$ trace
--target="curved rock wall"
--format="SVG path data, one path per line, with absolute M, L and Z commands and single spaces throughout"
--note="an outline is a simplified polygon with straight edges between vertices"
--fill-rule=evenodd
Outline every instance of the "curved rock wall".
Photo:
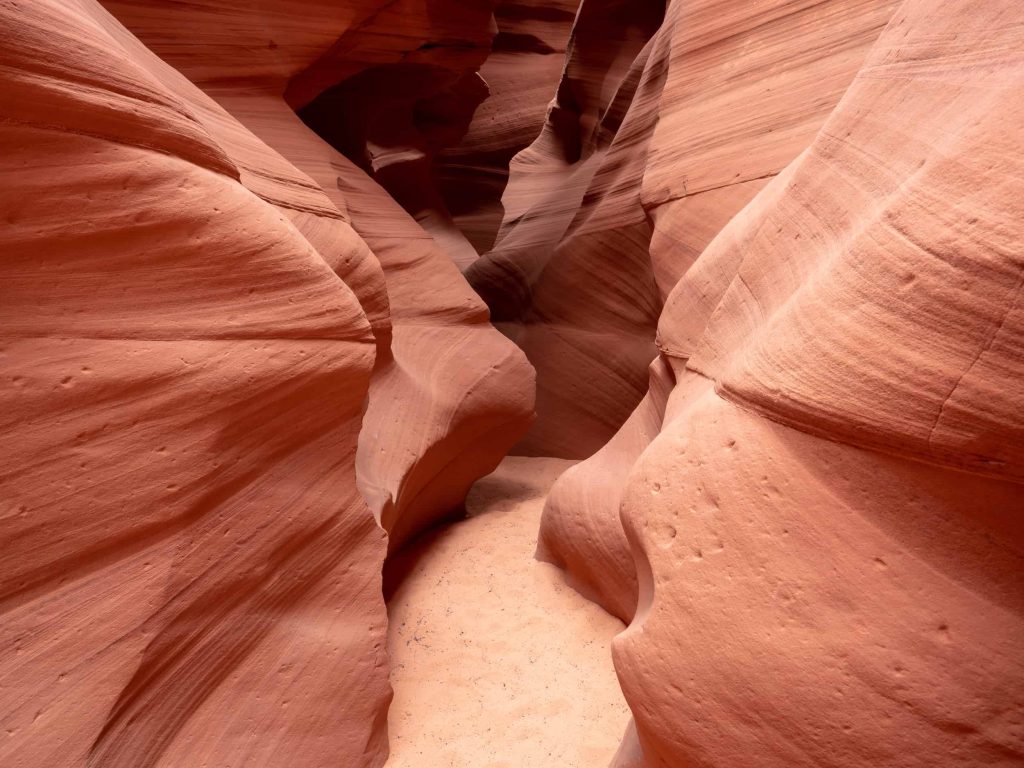
M 450 213 L 453 223 L 473 248 L 474 253 L 467 252 L 462 264 L 465 268 L 493 246 L 503 215 L 501 200 L 509 175 L 509 165 L 514 155 L 532 143 L 543 126 L 552 95 L 562 73 L 566 47 L 578 5 L 577 0 L 498 0 L 493 7 L 497 33 L 492 41 L 490 52 L 478 71 L 488 90 L 487 98 L 477 107 L 464 133 L 456 143 L 439 151 L 434 158 L 433 175 L 446 210 Z
M 211 35 L 212 21 L 182 6 L 108 0 L 107 4 L 131 30 L 180 71 L 202 85 L 219 104 L 296 169 L 330 209 L 328 216 L 302 202 L 284 201 L 304 231 L 337 261 L 379 271 L 387 311 L 357 458 L 359 487 L 389 535 L 390 549 L 460 505 L 471 482 L 492 470 L 532 419 L 533 373 L 517 348 L 489 326 L 487 310 L 437 243 L 366 173 L 300 122 L 291 107 L 314 101 L 313 88 L 339 82 L 368 86 L 362 76 L 394 71 L 399 80 L 412 69 L 433 74 L 411 88 L 435 89 L 472 73 L 487 52 L 491 16 L 487 5 L 474 6 L 471 14 L 417 0 L 351 7 L 354 17 L 309 2 L 307 22 L 294 21 L 294 4 L 265 3 L 247 10 L 236 9 L 217 23 L 236 30 L 230 37 Z M 388 106 L 397 103 L 411 109 L 413 101 L 383 99 L 393 81 L 387 77 L 368 93 L 356 87 L 357 106 L 375 98 L 374 109 L 355 113 L 369 131 L 352 134 L 362 142 L 375 135 L 374 121 L 395 116 Z M 234 55 L 238 47 L 261 48 L 279 64 L 242 70 Z M 256 184 L 280 185 L 281 171 L 266 166 L 263 153 L 249 152 Z M 336 255 L 340 240 L 355 231 L 361 250 Z M 353 125 L 347 113 L 326 112 L 337 126 Z M 211 0 L 203 6 L 207 15 L 223 9 L 223 4 Z M 199 36 L 203 45 L 183 45 Z M 325 46 L 325 27 L 334 35 Z M 378 158 L 387 167 L 388 152 Z
M 158 58 L 93 0 L 5 5 L 0 11 L 4 151 L 2 292 L 5 426 L 3 552 L 4 640 L 2 764 L 32 766 L 331 765 L 380 766 L 386 754 L 385 711 L 389 699 L 380 572 L 386 550 L 458 506 L 472 481 L 489 471 L 525 430 L 532 413 L 532 372 L 518 349 L 488 325 L 486 309 L 435 243 L 383 190 L 306 128 L 283 99 L 387 56 L 398 57 L 454 26 L 422 4 L 409 4 L 389 38 L 364 32 L 383 4 L 338 9 L 335 3 L 232 5 L 214 2 L 180 5 L 109 0 L 106 7 L 166 60 Z
M 94 2 L 7 3 L 1 8 L 3 121 L 0 126 L 2 278 L 4 458 L 2 540 L 2 764 L 13 766 L 165 766 L 244 763 L 248 765 L 381 765 L 386 747 L 381 719 L 389 698 L 384 644 L 386 616 L 379 588 L 386 539 L 354 486 L 356 441 L 374 357 L 374 332 L 359 299 L 373 307 L 373 279 L 340 278 L 372 271 L 332 267 L 282 210 L 246 187 L 233 149 L 217 140 L 229 132 L 254 148 L 257 140 L 148 52 Z M 366 250 L 352 233 L 339 235 L 339 248 L 356 255 Z M 304 178 L 293 168 L 283 188 Z
M 519 451 L 584 459 L 604 444 L 625 421 L 647 387 L 646 368 L 656 353 L 654 331 L 664 298 L 714 234 L 774 175 L 805 148 L 842 94 L 895 5 L 887 0 L 734 3 L 720 0 L 630 3 L 584 1 L 580 10 L 556 103 L 538 140 L 515 159 L 503 201 L 506 214 L 494 249 L 466 273 L 504 331 L 521 345 L 538 372 L 538 419 Z
M 731 3 L 675 2 L 649 45 L 639 94 L 630 105 L 625 125 L 643 125 L 611 150 L 621 159 L 607 163 L 618 176 L 618 189 L 594 181 L 578 217 L 585 220 L 556 247 L 554 256 L 534 269 L 526 320 L 517 335 L 538 370 L 538 422 L 524 442 L 525 450 L 590 453 L 648 385 L 647 366 L 656 352 L 654 325 L 665 299 L 684 274 L 697 293 L 707 292 L 707 281 L 732 279 L 728 267 L 697 257 L 719 229 L 789 161 L 807 145 L 852 78 L 868 47 L 892 11 L 893 3 L 876 1 L 790 5 L 781 2 L 736 7 Z M 621 556 L 627 546 L 617 518 L 621 498 L 616 488 L 659 424 L 665 397 L 651 397 L 665 386 L 651 381 L 651 394 L 594 460 L 577 467 L 554 487 L 546 510 L 539 547 L 540 556 L 566 568 L 579 586 L 590 585 L 606 608 L 628 621 L 635 605 L 635 578 L 630 560 Z M 503 257 L 500 246 L 471 278 L 485 281 L 499 269 L 503 275 L 523 264 L 518 251 Z M 643 307 L 644 320 L 624 321 L 623 295 L 630 296 L 629 307 Z M 588 432 L 566 426 L 582 419 L 592 427 L 586 445 L 577 442 Z M 537 212 L 538 230 L 553 217 L 548 209 Z M 634 230 L 622 226 L 623 210 L 633 212 Z M 643 234 L 624 244 L 620 238 L 628 230 Z M 582 355 L 588 361 L 581 376 L 574 370 Z M 596 560 L 589 541 L 601 541 Z M 511 240 L 528 224 L 522 223 L 508 235 Z M 655 421 L 637 433 L 637 422 Z M 555 346 L 533 339 L 559 339 Z
M 465 269 L 493 244 L 502 216 L 501 198 L 512 156 L 532 142 L 543 125 L 550 98 L 561 73 L 566 42 L 575 16 L 576 0 L 499 0 L 475 0 L 455 8 L 425 6 L 432 18 L 427 32 L 432 36 L 398 56 L 378 57 L 357 71 L 348 60 L 333 68 L 332 85 L 310 99 L 298 100 L 297 77 L 289 91 L 289 99 L 315 131 L 387 190 L 460 268 Z M 358 39 L 393 35 L 394 13 L 380 13 L 346 36 Z M 418 5 L 406 0 L 404 12 L 416 14 Z M 348 57 L 362 46 L 345 46 Z M 453 30 L 452 18 L 460 20 Z
M 468 487 L 518 441 L 520 452 L 590 458 L 564 473 L 548 497 L 537 548 L 580 591 L 632 625 L 613 642 L 614 663 L 634 716 L 615 766 L 1011 767 L 1024 764 L 1024 256 L 1024 10 L 1016 0 L 761 0 L 584 0 L 566 45 L 569 5 L 445 0 L 156 3 L 145 1 L 38 0 L 0 4 L 0 216 L 0 397 L 4 426 L 0 522 L 0 764 L 18 766 L 382 766 L 386 755 L 387 659 L 380 569 L 390 549 L 459 507 Z M 539 137 L 512 160 L 493 247 L 503 162 L 542 118 L 542 92 L 565 46 L 564 68 Z M 528 435 L 535 377 L 520 348 L 537 365 L 539 419 Z
M 1020 254 L 1022 107 L 1021 9 L 1016 3 L 908 2 L 899 6 L 835 109 L 803 152 L 761 190 L 682 271 L 661 315 L 650 392 L 608 446 L 561 478 L 545 511 L 540 554 L 565 566 L 576 585 L 633 624 L 614 643 L 615 664 L 637 723 L 618 756 L 621 766 L 927 766 L 1020 765 L 1024 760 L 1022 657 L 1024 528 L 1021 523 L 1024 380 L 1024 260 Z M 687 219 L 669 206 L 655 218 L 670 228 Z M 649 152 L 644 184 L 665 176 Z

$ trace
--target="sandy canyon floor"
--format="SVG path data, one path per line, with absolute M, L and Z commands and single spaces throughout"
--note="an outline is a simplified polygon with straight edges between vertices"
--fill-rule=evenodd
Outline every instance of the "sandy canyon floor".
M 612 669 L 609 643 L 624 625 L 567 587 L 559 570 L 533 559 L 541 511 L 551 483 L 574 462 L 556 459 L 511 457 L 473 487 L 466 501 L 468 518 L 428 534 L 396 557 L 389 574 L 389 604 L 389 641 L 395 697 L 389 713 L 390 768 L 588 768 L 609 763 L 627 725 L 629 713 Z

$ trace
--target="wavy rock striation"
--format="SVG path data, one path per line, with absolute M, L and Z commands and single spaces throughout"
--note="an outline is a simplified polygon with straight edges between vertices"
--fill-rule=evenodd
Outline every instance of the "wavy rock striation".
M 386 746 L 381 721 L 389 696 L 384 645 L 386 618 L 379 587 L 385 539 L 354 484 L 356 439 L 374 357 L 374 331 L 356 292 L 339 275 L 369 275 L 353 264 L 336 271 L 282 211 L 241 182 L 245 175 L 217 136 L 232 132 L 254 148 L 258 141 L 144 48 L 94 2 L 39 2 L 0 7 L 3 44 L 2 200 L 3 432 L 2 660 L 0 666 L 4 727 L 0 763 L 12 766 L 169 766 L 213 764 L 381 765 Z M 350 278 L 372 309 L 375 282 Z M 357 237 L 338 243 L 359 254 Z
M 556 101 L 539 140 L 515 158 L 504 199 L 505 217 L 493 250 L 467 272 L 473 285 L 487 301 L 500 327 L 520 344 L 538 371 L 538 420 L 520 448 L 521 452 L 581 458 L 591 455 L 623 424 L 647 387 L 646 368 L 655 355 L 654 334 L 661 307 L 669 291 L 715 233 L 773 176 L 806 147 L 855 74 L 867 49 L 891 14 L 894 2 L 872 1 L 735 3 L 711 0 L 623 2 L 585 0 L 581 6 Z
M 491 469 L 525 430 L 532 413 L 532 371 L 517 348 L 487 324 L 487 310 L 433 241 L 383 190 L 302 124 L 283 97 L 300 100 L 387 57 L 395 59 L 458 26 L 457 15 L 415 3 L 383 4 L 261 3 L 258 9 L 211 2 L 182 5 L 110 0 L 105 10 L 91 0 L 5 5 L 0 11 L 3 108 L 3 284 L 5 455 L 2 589 L 4 597 L 3 738 L 0 763 L 25 766 L 381 765 L 386 754 L 384 715 L 389 698 L 380 579 L 388 532 L 391 546 L 459 506 L 470 483 Z
M 233 116 L 301 172 L 330 208 L 331 215 L 302 211 L 306 227 L 330 254 L 354 229 L 363 251 L 342 258 L 381 269 L 390 321 L 373 376 L 357 461 L 359 487 L 389 536 L 390 549 L 460 505 L 471 482 L 491 471 L 527 428 L 533 409 L 533 372 L 518 349 L 489 326 L 487 310 L 431 236 L 362 170 L 302 124 L 293 111 L 315 100 L 317 86 L 371 82 L 380 73 L 413 69 L 449 73 L 448 79 L 464 77 L 486 55 L 490 14 L 484 9 L 469 15 L 415 0 L 383 6 L 376 2 L 350 8 L 347 15 L 312 2 L 303 21 L 296 21 L 294 3 L 264 3 L 258 8 L 237 9 L 217 24 L 188 8 L 108 0 L 108 5 L 147 44 L 216 99 Z M 279 173 L 261 166 L 263 155 L 250 153 L 256 177 L 277 184 Z M 382 115 L 392 102 L 382 98 L 380 88 L 371 91 Z M 212 16 L 224 10 L 213 0 L 202 7 Z M 272 63 L 240 62 L 269 55 Z M 234 32 L 229 36 L 215 33 L 227 23 Z M 194 48 L 182 43 L 198 36 L 202 44 Z M 372 127 L 378 112 L 370 111 L 364 122 Z
M 893 7 L 891 2 L 808 4 L 765 3 L 743 5 L 718 2 L 674 3 L 636 66 L 644 66 L 639 85 L 605 163 L 609 170 L 595 176 L 577 218 L 580 224 L 563 239 L 530 286 L 531 307 L 519 338 L 538 369 L 538 423 L 525 445 L 558 453 L 591 452 L 646 387 L 651 391 L 615 437 L 591 461 L 574 468 L 554 488 L 546 508 L 539 555 L 567 569 L 574 583 L 625 621 L 634 614 L 637 581 L 618 517 L 620 490 L 628 471 L 659 426 L 672 370 L 656 359 L 647 378 L 650 360 L 656 353 L 653 323 L 680 276 L 692 272 L 691 279 L 730 279 L 732 274 L 697 277 L 716 267 L 693 264 L 710 239 L 771 177 L 808 144 L 849 81 Z M 552 213 L 540 207 L 536 225 L 525 219 L 508 237 L 530 225 L 542 232 Z M 517 270 L 520 263 L 501 256 L 497 248 L 488 267 Z M 582 420 L 593 428 L 585 445 L 577 442 L 585 432 L 565 426 Z M 623 228 L 619 211 L 633 211 L 633 230 Z M 586 358 L 585 376 L 577 377 L 573 362 Z M 570 281 L 579 300 L 564 301 Z M 642 312 L 627 323 L 627 312 Z M 637 235 L 623 244 L 627 230 Z
M 464 133 L 455 144 L 440 150 L 434 158 L 433 169 L 434 182 L 453 223 L 476 252 L 466 254 L 461 263 L 464 269 L 492 247 L 503 217 L 502 196 L 509 178 L 509 164 L 514 156 L 533 142 L 544 124 L 552 93 L 562 73 L 566 47 L 578 4 L 577 0 L 499 0 L 493 9 L 498 32 L 491 43 L 491 51 L 478 71 L 488 90 L 487 98 L 477 107 Z
M 787 766 L 1009 766 L 1024 763 L 1022 659 L 1024 530 L 1020 517 L 1024 466 L 1024 263 L 1020 251 L 1023 58 L 1019 4 L 909 1 L 899 6 L 836 107 L 805 150 L 771 181 L 682 270 L 661 314 L 649 393 L 608 446 L 561 478 L 545 510 L 541 553 L 563 564 L 581 589 L 633 624 L 614 643 L 615 664 L 636 721 L 616 765 Z M 666 233 L 686 220 L 684 198 L 658 209 L 655 221 Z M 670 175 L 650 151 L 643 184 Z M 661 255 L 652 238 L 651 262 Z
M 634 717 L 613 764 L 618 768 L 1024 766 L 1024 176 L 1024 9 L 1017 0 L 757 0 L 584 0 L 583 4 L 444 0 L 196 2 L 37 0 L 0 3 L 0 322 L 0 418 L 5 447 L 0 469 L 0 764 L 19 767 L 382 766 L 386 757 L 387 661 L 381 571 L 387 553 L 462 505 L 467 489 L 517 443 L 521 453 L 584 458 L 554 484 L 541 520 L 537 555 L 563 568 L 572 586 L 631 625 L 612 643 L 615 668 Z
M 533 141 L 544 122 L 549 96 L 561 73 L 566 42 L 575 14 L 576 0 L 537 3 L 510 0 L 486 1 L 430 10 L 432 37 L 398 57 L 377 60 L 359 72 L 339 71 L 335 84 L 307 102 L 291 100 L 315 131 L 387 190 L 460 268 L 466 269 L 493 242 L 502 218 L 501 198 L 512 156 Z M 390 36 L 396 16 L 380 14 L 352 34 Z M 416 13 L 417 6 L 406 1 L 406 12 Z

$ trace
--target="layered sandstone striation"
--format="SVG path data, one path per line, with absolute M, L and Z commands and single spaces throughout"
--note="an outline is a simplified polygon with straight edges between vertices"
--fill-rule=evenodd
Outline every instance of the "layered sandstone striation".
M 533 142 L 544 124 L 552 95 L 562 73 L 566 47 L 578 4 L 576 0 L 498 0 L 493 9 L 497 32 L 491 43 L 490 52 L 478 71 L 489 92 L 473 113 L 472 119 L 457 142 L 438 151 L 433 160 L 433 179 L 452 222 L 474 249 L 461 262 L 464 269 L 493 247 L 504 213 L 501 199 L 509 177 L 509 165 L 515 155 Z
M 518 349 L 489 326 L 487 309 L 461 276 L 448 253 L 369 175 L 301 122 L 293 110 L 307 112 L 320 93 L 347 89 L 363 94 L 355 107 L 375 96 L 375 108 L 333 113 L 334 126 L 352 127 L 355 114 L 369 133 L 356 133 L 361 140 L 376 136 L 376 124 L 405 125 L 391 110 L 403 98 L 395 80 L 405 82 L 411 71 L 432 73 L 417 83 L 428 90 L 471 77 L 488 50 L 492 18 L 487 5 L 461 15 L 454 7 L 416 1 L 352 4 L 344 13 L 316 2 L 303 3 L 306 13 L 298 20 L 295 2 L 229 9 L 213 0 L 191 7 L 110 0 L 106 3 L 141 40 L 202 88 L 261 141 L 262 150 L 244 153 L 251 172 L 245 183 L 275 187 L 269 197 L 301 220 L 300 227 L 331 259 L 373 274 L 387 307 L 357 460 L 359 487 L 389 536 L 392 550 L 417 531 L 459 506 L 473 480 L 490 472 L 528 426 L 533 411 L 533 372 Z M 289 165 L 322 204 L 318 210 L 280 190 L 283 172 L 267 161 L 268 154 Z M 388 166 L 393 157 L 384 138 L 366 170 Z M 361 250 L 341 250 L 353 238 Z
M 674 284 L 715 233 L 773 176 L 806 147 L 853 77 L 867 49 L 890 16 L 895 3 L 882 0 L 738 3 L 716 0 L 622 2 L 585 0 L 580 8 L 557 97 L 540 137 L 514 160 L 504 200 L 505 217 L 493 250 L 467 272 L 472 284 L 488 302 L 498 325 L 521 345 L 538 372 L 537 421 L 519 451 L 584 459 L 603 445 L 625 421 L 647 388 L 647 366 L 656 353 L 654 334 L 662 304 Z
M 387 671 L 380 573 L 386 549 L 459 506 L 471 482 L 491 469 L 525 430 L 532 413 L 532 372 L 520 352 L 487 324 L 487 310 L 433 240 L 376 184 L 304 126 L 283 98 L 286 90 L 307 96 L 386 57 L 397 58 L 458 26 L 457 15 L 418 5 L 387 11 L 380 2 L 340 9 L 320 3 L 238 6 L 215 2 L 189 5 L 78 0 L 6 5 L 2 11 L 4 188 L 3 270 L 5 455 L 4 498 L 4 665 L 4 765 L 381 765 L 386 754 Z M 397 10 L 406 24 L 397 28 L 385 19 Z
M 591 459 L 566 472 L 551 494 L 543 523 L 541 554 L 564 565 L 575 585 L 633 624 L 613 644 L 618 674 L 637 723 L 616 761 L 621 766 L 1020 765 L 1024 758 L 1021 634 L 1024 627 L 1022 483 L 1024 440 L 1024 260 L 1020 255 L 1022 113 L 1021 9 L 1016 3 L 909 2 L 895 12 L 841 99 L 804 151 L 766 185 L 696 256 L 683 259 L 659 321 L 650 391 L 615 437 Z M 649 152 L 643 183 L 670 174 Z M 651 262 L 666 254 L 652 238 Z M 686 220 L 664 212 L 666 226 Z
M 381 720 L 389 698 L 380 569 L 387 542 L 354 484 L 356 440 L 374 358 L 374 330 L 360 299 L 374 313 L 375 283 L 351 263 L 335 270 L 281 209 L 246 187 L 242 171 L 218 136 L 232 132 L 255 148 L 257 140 L 138 43 L 108 14 L 93 2 L 35 2 L 0 7 L 3 42 L 2 209 L 3 422 L 2 622 L 0 763 L 12 766 L 134 766 L 224 764 L 380 765 L 386 746 Z M 363 248 L 351 234 L 338 245 L 354 256 Z
M 20 767 L 382 766 L 387 757 L 388 643 L 412 643 L 399 654 L 396 762 L 429 766 L 450 760 L 606 762 L 618 768 L 1016 766 L 1024 765 L 1024 100 L 1024 8 L 1015 0 L 691 0 L 295 1 L 38 0 L 0 3 L 0 245 L 0 369 L 4 459 L 0 464 L 0 764 Z M 521 560 L 535 529 L 538 557 L 562 568 L 570 585 L 630 625 L 611 643 L 615 672 L 634 718 L 614 759 L 608 736 L 557 725 L 616 721 L 624 712 L 594 639 L 617 623 L 550 582 L 551 566 Z M 469 510 L 492 509 L 397 556 L 390 632 L 380 577 L 386 556 L 462 506 L 468 489 L 511 450 L 560 459 L 515 458 L 475 489 Z M 440 645 L 420 648 L 413 616 Z M 539 710 L 550 722 L 530 741 Z M 538 520 L 540 497 L 561 468 Z M 589 645 L 572 659 L 571 637 Z
M 315 131 L 387 190 L 460 268 L 465 269 L 492 245 L 502 219 L 501 199 L 511 158 L 534 140 L 544 122 L 550 96 L 561 74 L 566 41 L 575 15 L 576 0 L 549 2 L 511 0 L 485 1 L 449 6 L 403 2 L 397 12 L 379 13 L 348 35 L 355 38 L 390 35 L 398 14 L 429 11 L 432 38 L 396 57 L 378 58 L 359 72 L 340 72 L 331 79 L 336 83 L 309 100 L 293 86 L 288 99 Z
M 504 252 L 502 244 L 471 275 L 485 297 L 492 275 L 513 276 L 526 296 L 518 338 L 538 370 L 538 422 L 524 443 L 525 450 L 571 455 L 592 454 L 620 423 L 623 427 L 591 461 L 577 467 L 554 488 L 545 514 L 540 556 L 565 567 L 576 584 L 624 620 L 635 608 L 636 579 L 618 516 L 621 482 L 660 424 L 666 386 L 671 387 L 672 371 L 655 357 L 655 325 L 664 302 L 681 277 L 693 268 L 691 281 L 717 266 L 694 262 L 716 232 L 782 168 L 807 146 L 855 73 L 867 50 L 892 11 L 892 2 L 841 2 L 821 4 L 690 2 L 670 4 L 665 19 L 634 64 L 640 83 L 624 108 L 626 117 L 602 160 L 602 170 L 594 172 L 568 233 L 562 236 L 553 220 L 567 214 L 545 208 L 544 198 L 508 233 L 508 243 L 523 235 L 531 246 Z M 560 238 L 549 256 L 534 241 L 552 234 Z M 517 179 L 526 198 L 532 178 L 524 172 Z M 652 392 L 628 415 L 645 389 Z M 544 136 L 530 152 L 542 153 Z M 731 280 L 728 270 L 712 279 Z M 535 261 L 524 271 L 524 255 Z M 502 281 L 502 296 L 512 290 Z

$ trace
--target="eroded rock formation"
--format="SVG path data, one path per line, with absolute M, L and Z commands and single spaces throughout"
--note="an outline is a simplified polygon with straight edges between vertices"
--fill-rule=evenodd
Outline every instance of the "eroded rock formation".
M 183 6 L 113 0 L 106 5 L 127 28 L 92 0 L 3 5 L 3 262 L 5 458 L 3 704 L 5 765 L 381 765 L 386 754 L 385 711 L 389 697 L 380 578 L 388 530 L 391 546 L 458 506 L 471 482 L 491 469 L 530 423 L 533 373 L 518 350 L 487 324 L 487 310 L 434 242 L 380 187 L 303 126 L 282 97 L 287 87 L 301 95 L 390 55 L 395 59 L 449 28 L 423 4 L 403 3 L 403 27 L 367 32 L 383 3 L 340 9 L 318 3 L 234 7 L 214 1 Z
M 454 224 L 478 253 L 486 253 L 493 246 L 503 215 L 501 200 L 508 180 L 510 162 L 515 155 L 534 141 L 543 126 L 551 97 L 562 73 L 566 45 L 578 4 L 575 0 L 497 0 L 494 9 L 497 33 L 479 73 L 488 88 L 488 96 L 476 109 L 464 135 L 454 144 L 441 150 L 434 159 L 435 183 Z M 463 264 L 467 267 L 476 259 L 471 255 Z
M 647 371 L 655 352 L 654 327 L 665 299 L 692 266 L 691 280 L 716 266 L 692 265 L 714 234 L 784 166 L 806 147 L 854 74 L 867 49 L 892 11 L 892 2 L 843 2 L 821 4 L 695 2 L 671 4 L 663 23 L 633 67 L 642 67 L 641 79 L 605 164 L 609 171 L 594 176 L 572 229 L 545 255 L 544 248 L 506 251 L 501 244 L 473 274 L 478 284 L 496 274 L 515 275 L 529 298 L 518 337 L 538 369 L 538 426 L 527 439 L 527 450 L 572 455 L 591 454 L 649 385 L 652 391 L 616 435 L 591 462 L 575 468 L 552 492 L 542 533 L 541 556 L 566 567 L 576 583 L 621 618 L 630 618 L 635 602 L 635 575 L 617 516 L 624 477 L 660 424 L 669 369 L 659 360 Z M 527 226 L 544 233 L 554 215 L 542 203 L 534 218 L 527 217 L 508 235 L 511 241 Z M 522 270 L 522 253 L 540 254 L 541 263 Z M 632 229 L 621 226 L 626 211 L 632 212 Z M 568 282 L 582 286 L 566 300 Z M 588 423 L 589 433 L 566 425 Z M 732 279 L 729 272 L 711 279 Z
M 354 484 L 355 447 L 375 350 L 373 330 L 359 298 L 373 311 L 373 280 L 343 282 L 356 265 L 335 271 L 283 212 L 246 187 L 243 174 L 218 135 L 236 134 L 253 147 L 256 139 L 144 48 L 95 3 L 37 2 L 0 5 L 3 46 L 2 200 L 3 430 L 3 599 L 0 763 L 11 766 L 273 765 L 293 758 L 306 765 L 379 763 L 386 746 L 379 720 L 389 698 L 379 573 L 386 542 Z M 338 247 L 358 255 L 358 238 L 350 234 Z
M 805 148 L 844 91 L 870 45 L 892 12 L 894 2 L 856 0 L 738 3 L 720 0 L 620 2 L 583 0 L 556 103 L 538 140 L 515 159 L 504 199 L 505 218 L 494 249 L 467 274 L 487 301 L 499 326 L 522 346 L 538 371 L 538 418 L 521 451 L 584 458 L 595 452 L 622 425 L 647 388 L 647 366 L 655 355 L 654 332 L 665 296 L 715 233 L 776 173 Z
M 619 756 L 621 766 L 1019 765 L 1024 762 L 1022 632 L 1024 389 L 1024 265 L 1019 246 L 1022 122 L 1021 10 L 1018 5 L 910 2 L 900 5 L 838 105 L 808 147 L 738 213 L 694 260 L 686 258 L 661 316 L 650 392 L 614 439 L 593 458 L 564 475 L 547 504 L 541 552 L 566 566 L 574 582 L 618 615 L 633 616 L 632 565 L 640 586 L 632 627 L 614 642 L 616 667 L 636 720 L 636 731 Z M 660 175 L 650 155 L 644 181 Z
M 459 505 L 472 481 L 490 471 L 526 428 L 532 415 L 532 371 L 517 348 L 489 326 L 487 310 L 440 246 L 368 175 L 300 122 L 295 113 L 315 98 L 317 87 L 356 81 L 382 71 L 446 73 L 447 80 L 469 77 L 486 54 L 490 13 L 485 3 L 466 13 L 419 0 L 351 6 L 346 14 L 314 2 L 302 5 L 309 13 L 298 20 L 295 2 L 238 8 L 225 16 L 223 3 L 213 0 L 200 4 L 205 16 L 191 6 L 159 5 L 131 0 L 110 0 L 106 3 L 142 41 L 199 85 L 262 142 L 244 155 L 253 168 L 245 183 L 280 186 L 283 170 L 268 168 L 267 153 L 305 177 L 302 193 L 320 196 L 322 212 L 275 190 L 269 198 L 302 220 L 300 228 L 328 257 L 367 272 L 381 270 L 374 287 L 385 282 L 389 344 L 380 344 L 356 465 L 361 490 L 388 534 L 391 548 Z M 382 96 L 395 90 L 388 77 L 373 90 L 383 114 L 395 102 Z M 341 243 L 355 238 L 361 250 L 338 253 Z M 432 76 L 413 84 L 425 88 L 441 87 Z M 365 118 L 369 126 L 379 116 L 371 110 Z M 228 37 L 216 31 L 226 25 L 233 31 Z
M 615 768 L 1024 766 L 1024 159 L 1024 10 L 1016 0 L 760 0 L 423 1 L 32 0 L 0 3 L 0 216 L 0 370 L 4 449 L 0 478 L 0 764 L 16 766 L 382 766 L 386 758 L 387 660 L 381 571 L 386 555 L 461 505 L 469 487 L 510 451 L 582 459 L 554 484 L 539 529 L 538 556 L 561 567 L 574 588 L 631 624 L 613 643 L 614 666 L 633 714 Z

